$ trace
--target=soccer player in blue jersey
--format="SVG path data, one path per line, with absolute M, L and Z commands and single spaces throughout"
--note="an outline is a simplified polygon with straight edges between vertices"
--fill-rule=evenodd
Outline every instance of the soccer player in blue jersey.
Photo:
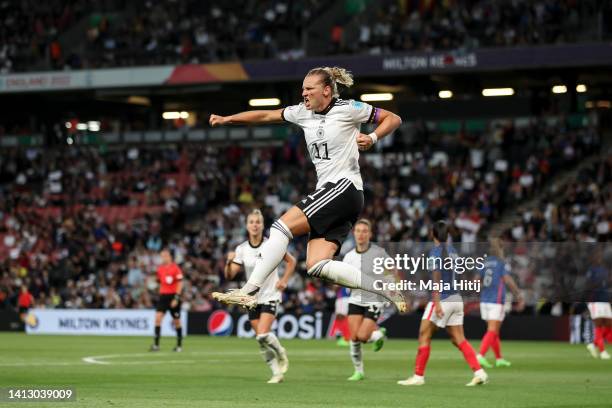
M 434 244 L 427 257 L 428 269 L 432 271 L 433 284 L 450 283 L 450 290 L 432 290 L 431 299 L 426 308 L 421 321 L 418 342 L 418 351 L 415 364 L 414 375 L 403 381 L 398 381 L 399 385 L 414 386 L 425 384 L 424 372 L 430 354 L 431 344 L 431 339 L 437 328 L 446 328 L 452 342 L 462 353 L 465 359 L 474 373 L 473 379 L 465 385 L 472 386 L 488 383 L 488 377 L 486 373 L 478 362 L 475 351 L 465 337 L 463 326 L 464 309 L 463 300 L 460 294 L 454 287 L 453 283 L 456 279 L 455 270 L 446 268 L 447 260 L 455 258 L 458 254 L 451 244 L 447 243 L 448 239 L 448 224 L 443 221 L 437 221 L 433 227 L 432 233 Z
M 609 274 L 602 262 L 603 257 L 601 248 L 597 248 L 594 257 L 593 266 L 590 267 L 587 273 L 587 280 L 589 287 L 588 301 L 587 305 L 594 325 L 594 341 L 586 346 L 588 350 L 594 358 L 610 359 L 610 355 L 605 349 L 605 345 L 606 339 L 609 343 L 612 339 L 612 313 L 608 291 Z
M 499 332 L 505 316 L 504 308 L 505 304 L 506 284 L 512 292 L 518 303 L 517 310 L 521 310 L 524 306 L 523 299 L 519 289 L 514 280 L 510 275 L 510 265 L 504 261 L 504 254 L 501 239 L 495 238 L 491 240 L 491 255 L 487 257 L 484 267 L 480 270 L 481 284 L 480 306 L 481 316 L 487 323 L 487 330 L 481 342 L 480 352 L 477 356 L 479 362 L 483 367 L 490 368 L 493 366 L 486 360 L 485 356 L 489 348 L 493 349 L 496 358 L 495 367 L 509 367 L 512 363 L 502 358 Z

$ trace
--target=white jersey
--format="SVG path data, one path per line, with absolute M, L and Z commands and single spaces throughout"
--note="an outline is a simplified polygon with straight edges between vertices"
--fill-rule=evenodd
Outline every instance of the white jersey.
M 353 100 L 332 99 L 330 105 L 323 111 L 318 113 L 307 109 L 303 103 L 286 107 L 282 112 L 283 119 L 299 126 L 303 129 L 307 147 L 316 170 L 318 180 L 316 188 L 320 188 L 328 182 L 334 183 L 344 178 L 349 179 L 358 190 L 363 190 L 363 184 L 360 172 L 359 161 L 359 152 L 356 140 L 362 123 L 374 123 L 377 115 L 377 109 L 366 103 Z
M 262 242 L 259 246 L 253 247 L 248 240 L 238 245 L 235 251 L 235 257 L 232 262 L 243 266 L 244 268 L 247 280 L 249 279 L 254 269 L 256 261 L 262 245 L 268 238 L 264 238 Z M 281 301 L 282 298 L 281 293 L 276 287 L 277 282 L 279 281 L 278 272 L 278 268 L 275 268 L 273 272 L 267 277 L 259 291 L 257 297 L 258 304 L 267 303 L 271 301 Z
M 379 246 L 372 244 L 369 247 L 365 252 L 358 252 L 356 248 L 353 249 L 344 256 L 343 261 L 359 269 L 364 274 L 366 274 L 371 277 L 374 276 L 372 271 L 373 263 L 373 259 L 382 257 L 387 258 L 389 257 L 385 250 Z M 351 289 L 349 300 L 349 303 L 366 307 L 373 304 L 379 305 L 385 302 L 382 298 L 370 292 L 364 291 L 360 289 Z M 366 268 L 371 270 L 366 270 Z

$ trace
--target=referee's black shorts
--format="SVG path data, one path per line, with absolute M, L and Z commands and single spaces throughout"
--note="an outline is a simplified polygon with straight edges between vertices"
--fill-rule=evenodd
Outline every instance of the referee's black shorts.
M 364 201 L 363 191 L 357 189 L 349 179 L 342 179 L 335 183 L 327 183 L 296 204 L 305 214 L 310 226 L 310 234 L 309 239 L 323 238 L 338 245 L 337 256 L 343 243 L 363 209 Z
M 179 300 L 175 308 L 171 308 L 171 301 L 175 298 L 176 294 L 160 294 L 159 300 L 157 304 L 156 311 L 164 313 L 169 310 L 171 315 L 174 319 L 178 319 L 180 316 L 181 302 Z

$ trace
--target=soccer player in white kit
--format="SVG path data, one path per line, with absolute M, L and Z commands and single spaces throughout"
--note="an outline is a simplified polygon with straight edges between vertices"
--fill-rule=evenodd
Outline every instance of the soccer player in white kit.
M 374 299 L 373 295 L 364 294 L 360 289 L 352 289 L 348 302 L 348 322 L 351 335 L 350 348 L 351 359 L 354 367 L 354 374 L 347 379 L 351 381 L 359 381 L 365 378 L 361 346 L 365 343 L 373 343 L 373 351 L 378 351 L 383 347 L 386 333 L 386 329 L 377 325 L 378 320 L 384 307 L 385 302 L 379 299 Z M 370 242 L 371 238 L 371 224 L 369 220 L 361 218 L 357 221 L 353 231 L 356 247 L 345 255 L 343 261 L 350 264 L 363 271 L 362 267 L 371 269 L 373 258 L 390 258 L 384 249 Z
M 283 277 L 279 279 L 278 273 L 276 269 L 267 277 L 257 297 L 257 306 L 249 311 L 249 319 L 252 327 L 255 332 L 262 356 L 272 371 L 273 375 L 267 383 L 279 383 L 283 381 L 289 363 L 286 351 L 279 341 L 275 334 L 271 331 L 271 327 L 276 317 L 278 306 L 282 299 L 282 292 L 287 286 L 287 282 L 295 270 L 296 260 L 290 253 L 286 252 L 284 258 L 287 264 Z M 263 235 L 264 225 L 263 214 L 258 210 L 253 210 L 247 217 L 247 224 L 248 240 L 237 246 L 235 252 L 228 253 L 224 274 L 227 279 L 233 279 L 243 267 L 247 278 L 251 275 L 257 261 L 257 255 L 260 247 L 266 240 Z
M 391 112 L 354 100 L 343 100 L 339 98 L 338 84 L 349 88 L 353 83 L 353 78 L 345 69 L 325 67 L 311 69 L 303 80 L 302 92 L 303 102 L 283 109 L 249 111 L 227 116 L 210 115 L 210 126 L 233 124 L 267 124 L 285 121 L 296 124 L 303 129 L 308 150 L 316 170 L 318 179 L 316 189 L 282 215 L 272 226 L 268 241 L 261 247 L 261 257 L 247 283 L 239 290 L 226 293 L 213 292 L 213 297 L 219 301 L 230 304 L 237 304 L 249 308 L 256 304 L 255 294 L 259 291 L 268 275 L 274 270 L 283 258 L 290 240 L 294 237 L 309 233 L 306 264 L 309 275 L 327 280 L 349 288 L 360 288 L 380 294 L 393 302 L 401 312 L 407 308 L 401 292 L 375 291 L 373 283 L 362 277 L 360 270 L 351 265 L 333 259 L 358 217 L 364 205 L 363 186 L 359 164 L 359 149 L 368 150 L 381 138 L 391 133 L 401 125 L 401 119 Z M 375 131 L 366 135 L 359 131 L 362 123 L 378 124 Z

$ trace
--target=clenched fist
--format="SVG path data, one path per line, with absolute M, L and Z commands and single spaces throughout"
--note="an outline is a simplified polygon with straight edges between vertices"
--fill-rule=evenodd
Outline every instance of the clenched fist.
M 229 123 L 229 117 L 222 116 L 213 114 L 211 114 L 209 119 L 209 123 L 211 127 L 222 125 Z

